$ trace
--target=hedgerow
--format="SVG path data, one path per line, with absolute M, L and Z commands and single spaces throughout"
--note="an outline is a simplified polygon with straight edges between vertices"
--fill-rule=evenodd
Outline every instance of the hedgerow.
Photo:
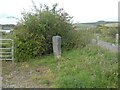
M 66 48 L 67 50 L 74 47 L 74 43 L 72 40 L 73 37 L 72 37 L 70 33 L 73 29 L 73 26 L 71 22 L 72 17 L 71 17 L 62 9 L 57 9 L 58 4 L 54 4 L 51 10 L 49 7 L 45 5 L 41 5 L 41 6 L 39 10 L 34 4 L 33 7 L 32 12 L 26 12 L 22 13 L 23 17 L 16 27 L 14 31 L 15 49 L 15 54 L 16 60 L 20 61 L 24 61 L 29 60 L 29 58 L 39 57 L 40 56 L 54 52 L 52 50 L 52 37 L 56 35 L 58 35 L 62 37 L 62 48 Z

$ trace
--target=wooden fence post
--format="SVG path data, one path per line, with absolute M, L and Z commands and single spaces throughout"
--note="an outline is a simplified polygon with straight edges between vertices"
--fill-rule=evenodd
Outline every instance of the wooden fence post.
M 116 34 L 116 45 L 118 45 L 119 34 Z

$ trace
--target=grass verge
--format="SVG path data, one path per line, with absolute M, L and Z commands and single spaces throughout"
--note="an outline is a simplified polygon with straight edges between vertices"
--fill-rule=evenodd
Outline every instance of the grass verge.
M 80 49 L 75 49 L 68 51 L 64 51 L 62 54 L 62 55 L 61 59 L 57 60 L 52 56 L 54 55 L 50 55 L 40 58 L 32 59 L 29 61 L 28 62 L 16 63 L 13 65 L 12 66 L 11 62 L 3 62 L 3 84 L 8 86 L 9 87 L 15 87 L 20 88 L 18 87 L 29 88 L 40 88 L 44 87 L 53 88 L 82 88 L 96 88 L 94 87 L 101 88 L 117 88 L 117 84 L 118 78 L 117 79 L 118 73 L 118 60 L 117 53 L 112 53 L 105 49 L 103 49 L 97 46 L 93 46 L 89 45 L 84 48 Z

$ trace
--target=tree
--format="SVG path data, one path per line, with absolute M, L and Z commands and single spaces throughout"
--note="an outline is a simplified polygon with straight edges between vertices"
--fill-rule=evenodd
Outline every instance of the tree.
M 26 12 L 22 13 L 23 17 L 19 23 L 14 31 L 15 47 L 15 54 L 16 58 L 18 61 L 22 61 L 29 60 L 29 58 L 34 58 L 40 56 L 41 56 L 52 53 L 52 37 L 56 35 L 58 35 L 62 37 L 62 48 L 66 48 L 69 49 L 73 47 L 74 47 L 74 42 L 72 42 L 72 38 L 71 31 L 73 30 L 73 26 L 71 22 L 72 17 L 68 16 L 70 15 L 62 9 L 57 9 L 58 4 L 54 4 L 52 7 L 52 9 L 49 8 L 49 6 L 40 4 L 40 10 L 33 2 L 33 7 L 32 12 Z

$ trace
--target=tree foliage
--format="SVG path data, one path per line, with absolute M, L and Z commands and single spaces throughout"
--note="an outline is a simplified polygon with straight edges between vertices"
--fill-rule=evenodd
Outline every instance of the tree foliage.
M 36 8 L 38 7 L 33 3 L 33 7 L 32 12 L 26 12 L 22 13 L 23 17 L 22 19 L 16 27 L 14 31 L 15 48 L 15 52 L 16 60 L 21 61 L 25 61 L 30 59 L 28 58 L 32 58 L 40 56 L 47 54 L 52 53 L 52 37 L 56 35 L 58 35 L 62 37 L 62 48 L 70 49 L 70 48 L 74 47 L 74 42 L 72 41 L 72 37 L 70 33 L 73 29 L 73 27 L 71 21 L 72 17 L 71 17 L 62 9 L 57 9 L 58 4 L 54 4 L 51 9 L 46 5 L 40 5 L 40 8 Z

